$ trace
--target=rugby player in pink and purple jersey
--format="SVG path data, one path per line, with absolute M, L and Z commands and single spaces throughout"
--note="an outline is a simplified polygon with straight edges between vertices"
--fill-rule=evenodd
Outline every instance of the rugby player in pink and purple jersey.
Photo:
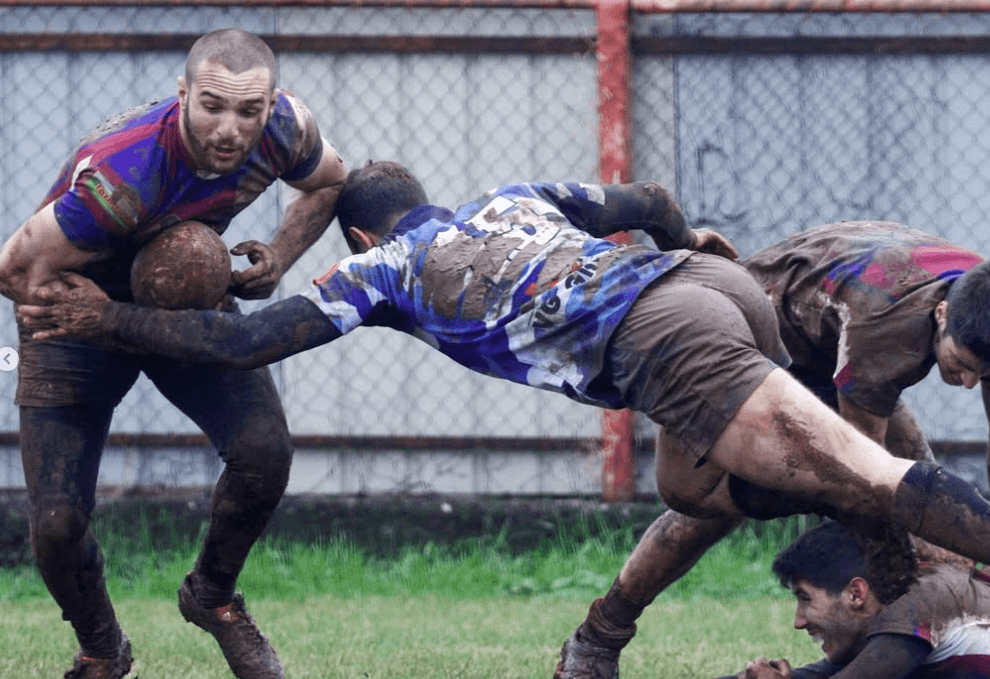
M 233 272 L 225 309 L 236 311 L 234 298 L 269 298 L 285 271 L 321 236 L 334 217 L 336 201 L 348 168 L 321 134 L 311 113 L 297 97 L 275 87 L 276 58 L 261 38 L 228 28 L 202 36 L 191 48 L 176 97 L 134 108 L 104 123 L 80 143 L 36 212 L 11 237 L 0 252 L 0 292 L 18 304 L 39 303 L 42 291 L 63 288 L 60 275 L 70 271 L 88 275 L 112 300 L 131 301 L 130 265 L 139 249 L 161 231 L 186 220 L 200 221 L 222 234 L 232 219 L 278 179 L 297 190 L 269 243 L 252 240 L 236 245 L 230 252 L 249 257 L 250 267 Z M 18 389 L 22 457 L 30 504 L 31 543 L 43 580 L 77 635 L 80 647 L 68 679 L 119 679 L 131 670 L 130 642 L 120 628 L 103 582 L 103 555 L 89 528 L 100 461 L 114 409 L 142 373 L 206 433 L 226 464 L 213 494 L 210 523 L 199 558 L 178 592 L 182 616 L 215 636 L 234 674 L 241 679 L 279 679 L 284 673 L 276 654 L 248 614 L 235 583 L 248 554 L 282 496 L 288 480 L 292 449 L 284 414 L 268 368 L 246 371 L 206 368 L 68 340 L 40 343 L 21 331 Z

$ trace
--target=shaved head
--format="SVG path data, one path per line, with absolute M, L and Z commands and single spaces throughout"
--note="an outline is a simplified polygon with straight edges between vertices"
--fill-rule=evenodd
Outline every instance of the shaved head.
M 193 87 L 200 65 L 205 62 L 213 62 L 221 65 L 233 74 L 239 74 L 257 67 L 267 69 L 269 73 L 269 89 L 274 89 L 275 81 L 275 56 L 266 43 L 257 36 L 239 29 L 222 29 L 205 34 L 194 43 L 187 57 L 185 68 L 185 79 L 188 87 Z

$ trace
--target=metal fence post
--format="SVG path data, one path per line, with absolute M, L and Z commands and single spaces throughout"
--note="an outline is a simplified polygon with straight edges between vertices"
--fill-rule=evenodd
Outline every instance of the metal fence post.
M 631 164 L 630 41 L 628 0 L 599 0 L 596 4 L 597 38 L 596 50 L 599 100 L 599 176 L 603 183 L 629 182 Z M 634 460 L 634 424 L 632 411 L 626 409 L 617 411 L 605 410 L 602 415 L 602 500 L 606 502 L 628 501 L 633 498 L 635 491 Z M 617 242 L 629 242 L 629 234 L 623 233 L 611 237 Z

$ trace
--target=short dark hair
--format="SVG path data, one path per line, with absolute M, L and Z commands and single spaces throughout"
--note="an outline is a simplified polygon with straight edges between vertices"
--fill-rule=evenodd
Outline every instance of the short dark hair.
M 345 239 L 353 252 L 357 252 L 357 243 L 353 241 L 348 231 L 352 226 L 382 237 L 390 232 L 394 224 L 395 217 L 429 201 L 420 183 L 411 172 L 399 163 L 390 161 L 369 162 L 365 166 L 351 171 L 348 175 L 337 201 L 336 214 Z
M 954 282 L 950 288 L 946 299 L 948 303 L 946 333 L 958 343 L 970 351 L 985 364 L 990 364 L 990 261 L 984 261 L 968 270 Z
M 772 570 L 783 586 L 790 587 L 794 580 L 802 579 L 833 594 L 840 593 L 854 577 L 867 578 L 867 568 L 865 556 L 855 536 L 839 522 L 829 520 L 803 533 L 778 555 L 772 565 Z
M 193 86 L 200 65 L 204 62 L 217 62 L 234 74 L 238 74 L 256 67 L 266 68 L 269 72 L 269 90 L 274 89 L 275 81 L 276 62 L 274 54 L 268 45 L 258 36 L 236 28 L 230 28 L 213 31 L 202 36 L 194 43 L 187 56 L 185 67 L 185 78 L 188 88 Z
M 914 581 L 918 566 L 917 555 L 910 537 L 907 532 L 886 524 L 878 524 L 863 533 L 851 530 L 838 521 L 828 520 L 803 533 L 778 555 L 772 565 L 772 570 L 783 586 L 790 587 L 796 579 L 802 579 L 835 595 L 842 591 L 853 578 L 860 577 L 866 581 L 881 603 L 889 603 L 903 594 Z

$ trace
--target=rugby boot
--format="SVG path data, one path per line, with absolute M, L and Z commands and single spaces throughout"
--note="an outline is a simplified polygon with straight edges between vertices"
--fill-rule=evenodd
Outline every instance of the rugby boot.
M 92 658 L 85 656 L 81 650 L 75 656 L 72 668 L 64 672 L 64 679 L 120 679 L 124 677 L 130 672 L 132 665 L 131 645 L 128 638 L 121 632 L 121 640 L 117 656 L 109 659 Z
M 185 620 L 211 633 L 217 641 L 232 672 L 239 679 L 284 679 L 284 670 L 268 639 L 259 629 L 246 609 L 243 597 L 239 592 L 235 594 L 231 602 L 216 609 L 207 609 L 199 603 L 193 592 L 190 572 L 178 591 L 179 608 Z
M 564 644 L 553 677 L 557 679 L 618 679 L 619 673 L 618 664 L 620 652 L 629 642 L 635 634 L 636 628 L 634 623 L 627 627 L 619 627 L 608 622 L 599 612 L 604 600 L 600 597 L 591 606 L 588 617 Z

